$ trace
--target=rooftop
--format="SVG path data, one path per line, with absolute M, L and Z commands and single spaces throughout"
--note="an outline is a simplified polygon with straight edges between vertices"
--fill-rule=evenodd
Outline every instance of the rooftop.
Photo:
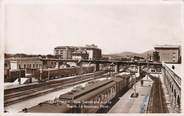
M 112 82 L 111 78 L 110 80 L 106 80 L 97 82 L 80 90 L 76 90 L 71 92 L 69 92 L 60 96 L 59 98 L 62 99 L 72 100 L 74 98 L 75 99 L 79 97 L 84 94 L 88 93 L 88 92 L 98 88 L 99 87 L 103 86 Z
M 89 49 L 99 49 L 98 46 L 94 45 L 88 45 L 84 46 L 59 46 L 55 47 L 55 49 L 68 48 L 76 48 Z
M 157 45 L 153 48 L 173 48 L 177 49 L 181 47 L 180 45 Z
M 39 57 L 15 57 L 17 58 L 13 57 L 11 58 L 6 58 L 5 60 L 9 61 L 13 61 L 24 60 L 41 60 L 43 58 Z

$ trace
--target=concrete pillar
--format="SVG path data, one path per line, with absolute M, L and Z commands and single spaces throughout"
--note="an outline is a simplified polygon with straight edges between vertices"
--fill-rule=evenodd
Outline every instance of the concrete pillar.
M 48 66 L 47 61 L 43 61 L 42 63 L 42 67 L 45 68 L 47 68 L 47 64 Z
M 99 63 L 94 64 L 96 65 L 95 70 L 95 71 L 99 71 Z
M 40 74 L 39 81 L 42 81 L 42 78 L 43 68 L 40 69 Z
M 115 67 L 115 72 L 118 73 L 119 71 L 119 69 L 120 65 L 118 64 L 116 64 Z
M 60 64 L 61 66 L 62 62 L 58 62 L 60 61 L 56 62 L 56 68 L 60 69 Z
M 59 68 L 59 62 L 56 62 L 56 68 L 60 69 Z
M 80 70 L 79 74 L 83 74 L 83 72 L 82 63 L 78 63 L 79 67 L 80 65 Z
M 19 69 L 19 74 L 18 81 L 20 85 L 21 83 L 21 69 Z
M 140 68 L 141 68 L 138 64 L 137 69 L 137 73 L 141 74 L 140 73 Z

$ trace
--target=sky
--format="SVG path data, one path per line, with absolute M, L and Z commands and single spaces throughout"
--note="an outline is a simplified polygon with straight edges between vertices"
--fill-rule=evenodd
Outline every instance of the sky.
M 182 14 L 183 4 L 174 2 L 148 3 L 143 2 L 141 3 L 123 3 L 119 4 L 111 2 L 113 3 L 107 4 L 104 2 L 97 3 L 91 2 L 87 4 L 83 4 L 80 2 L 71 3 L 43 4 L 7 4 L 5 7 L 5 52 L 10 53 L 44 54 L 54 54 L 54 47 L 59 46 L 71 45 L 76 46 L 84 46 L 87 44 L 94 44 L 101 48 L 103 54 L 116 53 L 127 51 L 136 52 L 140 53 L 150 49 L 153 49 L 154 45 L 169 44 L 181 44 L 183 36 Z

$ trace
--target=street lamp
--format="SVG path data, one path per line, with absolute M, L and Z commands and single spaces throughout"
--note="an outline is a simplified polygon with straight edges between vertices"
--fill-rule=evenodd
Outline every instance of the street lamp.
M 21 84 L 21 66 L 20 65 L 21 65 L 21 58 L 20 61 L 16 58 L 17 59 L 17 65 L 18 65 L 18 83 L 19 83 L 19 86 Z M 20 64 L 19 63 L 20 62 Z M 19 61 L 19 62 L 18 62 Z
M 41 82 L 42 78 L 43 69 L 43 65 L 42 67 L 41 65 L 40 72 L 39 82 Z
M 110 75 L 112 78 L 113 74 L 113 68 L 115 64 L 113 63 L 111 63 L 110 66 Z
M 134 86 L 133 84 L 133 91 L 135 92 L 132 93 L 131 97 L 138 97 L 138 94 L 136 90 L 136 80 L 137 82 L 136 76 L 133 82 Z M 134 74 L 134 76 L 135 76 L 135 75 Z
M 50 80 L 50 70 L 48 68 L 48 80 Z
M 19 71 L 18 80 L 20 86 L 21 83 L 21 68 L 19 64 Z

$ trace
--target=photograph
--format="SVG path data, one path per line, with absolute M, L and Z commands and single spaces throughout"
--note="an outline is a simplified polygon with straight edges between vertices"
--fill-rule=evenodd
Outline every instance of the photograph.
M 82 114 L 86 113 L 99 114 L 117 114 L 121 113 L 126 114 L 138 113 L 139 114 L 182 113 L 182 102 L 181 89 L 182 77 L 184 73 L 182 69 L 183 61 L 183 45 L 184 31 L 183 27 L 184 17 L 184 0 L 178 0 L 108 0 L 48 0 L 44 1 L 26 0 L 14 0 L 16 1 L 4 2 L 3 7 L 3 20 L 4 32 L 3 36 L 4 42 L 4 79 L 2 83 L 4 93 L 3 95 L 3 110 L 4 114 L 15 113 L 37 113 Z

